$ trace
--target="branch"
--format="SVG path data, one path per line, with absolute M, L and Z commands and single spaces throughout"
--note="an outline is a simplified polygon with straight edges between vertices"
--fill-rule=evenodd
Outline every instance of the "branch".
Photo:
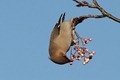
M 76 6 L 78 7 L 82 7 L 86 6 L 90 8 L 94 8 L 99 10 L 102 14 L 102 15 L 93 16 L 93 17 L 92 16 L 88 18 L 90 18 L 102 18 L 107 17 L 119 23 L 120 23 L 120 19 L 112 15 L 103 9 L 97 2 L 97 0 L 93 0 L 94 5 L 92 5 L 85 1 L 80 2 L 76 0 L 72 0 L 78 4 Z
M 80 23 L 84 21 L 83 20 L 87 19 L 88 18 L 103 18 L 107 16 L 101 15 L 92 15 L 88 14 L 90 15 L 86 15 L 74 18 L 73 23 L 75 23 L 75 26 Z

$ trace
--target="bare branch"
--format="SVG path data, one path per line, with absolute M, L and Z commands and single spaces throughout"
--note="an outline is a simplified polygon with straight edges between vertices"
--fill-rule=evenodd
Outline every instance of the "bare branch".
M 80 23 L 84 20 L 88 18 L 103 18 L 107 16 L 101 15 L 92 15 L 88 14 L 90 15 L 82 16 L 74 18 L 73 23 L 74 21 L 75 25 L 79 24 Z
M 93 0 L 93 2 L 97 9 L 100 10 L 101 13 L 105 16 L 115 21 L 120 23 L 120 19 L 112 15 L 106 11 L 100 6 L 99 5 L 96 0 Z
M 97 0 L 93 0 L 94 5 L 90 4 L 89 3 L 85 1 L 81 1 L 81 2 L 76 0 L 72 0 L 78 4 L 75 6 L 79 7 L 83 7 L 86 6 L 90 8 L 94 8 L 99 10 L 102 14 L 103 15 L 91 15 L 88 17 L 86 18 L 102 18 L 107 17 L 115 21 L 120 23 L 120 19 L 112 15 L 103 9 L 97 2 Z
M 75 5 L 78 7 L 84 7 L 85 6 L 91 8 L 95 8 L 97 7 L 93 5 L 88 3 L 87 1 L 81 1 L 81 2 L 76 0 L 72 0 L 79 4 Z

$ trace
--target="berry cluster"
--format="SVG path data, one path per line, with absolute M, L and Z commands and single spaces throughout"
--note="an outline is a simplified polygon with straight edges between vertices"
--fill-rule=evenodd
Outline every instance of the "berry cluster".
M 72 51 L 71 51 L 70 60 L 71 60 L 70 65 L 72 65 L 74 60 L 81 60 L 83 58 L 84 60 L 83 64 L 85 65 L 86 64 L 90 61 L 95 53 L 95 51 L 89 52 L 88 49 L 85 47 L 87 43 L 88 44 L 89 42 L 92 41 L 92 38 L 82 38 L 82 37 L 80 37 L 80 35 L 79 36 L 77 32 L 74 33 L 76 34 L 77 37 L 75 45 L 73 46 L 73 48 L 75 52 L 73 54 Z M 81 40 L 82 46 L 81 47 L 79 43 Z M 72 49 L 71 50 L 72 50 Z

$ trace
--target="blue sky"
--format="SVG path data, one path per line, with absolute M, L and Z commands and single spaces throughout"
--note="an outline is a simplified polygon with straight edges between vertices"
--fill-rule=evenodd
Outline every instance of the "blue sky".
M 85 20 L 82 24 L 77 25 L 76 29 L 79 34 L 84 37 L 92 37 L 93 41 L 86 47 L 88 47 L 90 51 L 96 51 L 96 54 L 89 64 L 85 65 L 84 64 L 83 66 L 81 61 L 75 61 L 73 65 L 71 67 L 69 64 L 63 65 L 59 65 L 55 64 L 48 59 L 49 56 L 48 49 L 50 34 L 53 28 L 61 13 L 67 12 L 66 13 L 66 20 L 67 20 L 73 17 L 77 17 L 82 15 L 93 14 L 100 14 L 100 13 L 97 9 L 79 8 L 75 7 L 76 3 L 75 3 L 71 0 L 16 0 L 0 0 L 0 80 L 79 80 L 119 80 L 120 78 L 120 57 L 120 46 L 119 48 L 120 42 L 120 35 L 119 37 L 120 31 L 120 24 L 114 21 L 107 18 L 101 19 L 89 19 Z M 115 0 L 111 2 L 107 0 L 102 0 L 98 2 L 100 3 L 100 5 L 104 7 L 104 9 L 111 13 L 112 14 L 120 18 L 120 9 L 118 6 L 120 2 L 119 0 Z

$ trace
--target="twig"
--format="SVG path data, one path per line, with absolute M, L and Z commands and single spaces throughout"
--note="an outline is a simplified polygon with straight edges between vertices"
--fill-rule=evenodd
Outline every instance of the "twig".
M 103 18 L 107 16 L 101 15 L 89 15 L 91 14 L 83 16 L 82 16 L 74 18 L 74 20 L 73 20 L 75 24 L 76 25 L 82 22 L 84 22 L 82 21 L 88 18 Z
M 120 19 L 112 15 L 106 11 L 100 6 L 99 5 L 96 0 L 93 0 L 93 2 L 97 9 L 100 10 L 101 13 L 105 16 L 115 21 L 120 23 Z
M 102 14 L 103 15 L 95 15 L 85 16 L 81 16 L 84 17 L 84 19 L 89 18 L 102 18 L 107 17 L 115 21 L 120 23 L 120 19 L 112 15 L 103 9 L 97 2 L 97 0 L 93 0 L 94 5 L 87 3 L 89 2 L 84 1 L 80 2 L 76 0 L 72 0 L 78 4 L 75 6 L 79 7 L 83 7 L 86 6 L 90 8 L 94 8 L 99 10 Z M 82 19 L 81 19 L 82 21 L 84 20 Z M 85 18 L 85 17 L 86 17 L 87 18 Z M 79 22 L 80 24 L 80 21 Z

